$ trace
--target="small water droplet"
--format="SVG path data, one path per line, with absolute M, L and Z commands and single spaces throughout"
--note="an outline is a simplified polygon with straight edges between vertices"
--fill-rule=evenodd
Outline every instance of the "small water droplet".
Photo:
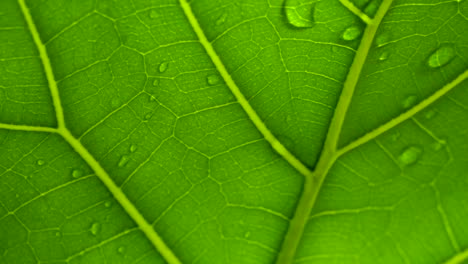
M 57 237 L 61 237 L 61 233 L 60 232 L 56 232 L 55 235 Z
M 143 119 L 147 121 L 148 120 L 152 117 L 152 114 L 150 113 L 148 113 L 144 115 Z
M 136 151 L 137 150 L 137 146 L 133 144 L 130 146 L 130 152 L 132 152 L 132 153 Z
M 383 33 L 379 35 L 376 37 L 375 44 L 376 42 L 377 47 L 381 47 L 387 44 L 390 40 L 390 34 L 386 33 Z
M 125 166 L 128 162 L 129 160 L 129 156 L 127 155 L 123 155 L 120 159 L 118 163 L 118 166 L 121 167 Z
M 111 202 L 110 201 L 106 201 L 104 204 L 105 207 L 108 208 L 111 206 Z
M 416 162 L 417 162 L 423 151 L 420 147 L 416 146 L 410 146 L 403 151 L 398 158 L 398 159 L 403 165 L 407 166 L 415 163 Z
M 210 85 L 215 85 L 219 83 L 220 79 L 218 75 L 211 75 L 207 76 L 207 83 Z
M 305 5 L 298 0 L 286 0 L 284 4 L 284 10 L 288 21 L 292 26 L 300 28 L 309 28 L 314 26 L 315 22 L 313 17 L 313 13 L 315 6 L 311 4 Z
M 360 36 L 362 31 L 361 30 L 358 26 L 352 26 L 345 29 L 345 30 L 342 35 L 342 38 L 347 41 L 351 41 L 354 40 Z
M 151 10 L 149 14 L 150 18 L 153 19 L 157 18 L 158 16 L 158 12 L 155 10 Z
M 248 231 L 244 234 L 244 238 L 249 238 L 251 234 L 251 233 L 252 232 Z
M 218 26 L 219 26 L 225 23 L 227 17 L 227 13 L 224 13 L 216 20 L 215 25 Z
M 158 86 L 159 84 L 159 79 L 154 79 L 152 83 L 154 87 L 155 86 Z
M 118 253 L 122 254 L 125 253 L 125 247 L 122 246 L 118 248 Z
M 162 62 L 159 66 L 159 71 L 160 73 L 164 73 L 168 68 L 169 67 L 169 63 L 167 62 Z
M 37 162 L 37 165 L 42 166 L 45 164 L 45 161 L 41 159 L 37 160 L 36 164 Z
M 83 171 L 79 169 L 74 169 L 72 172 L 72 177 L 74 178 L 78 178 L 83 176 Z
M 385 51 L 381 53 L 378 59 L 380 60 L 378 61 L 383 61 L 387 60 L 389 56 L 389 52 Z
M 426 118 L 427 119 L 431 119 L 436 115 L 436 111 L 434 110 L 430 110 L 428 111 L 424 114 L 425 119 Z
M 92 224 L 90 230 L 93 235 L 97 235 L 100 232 L 101 228 L 101 224 L 97 222 L 96 222 Z
M 402 105 L 404 106 L 402 107 L 406 109 L 412 107 L 417 101 L 417 96 L 415 95 L 411 95 L 409 96 L 404 100 Z
M 429 67 L 434 68 L 438 68 L 443 66 L 449 63 L 455 56 L 455 51 L 452 46 L 450 46 L 444 45 L 446 46 L 442 46 L 432 53 L 432 54 L 428 59 L 427 63 Z
M 111 102 L 111 106 L 114 108 L 118 107 L 120 104 L 120 99 L 118 98 L 113 98 Z

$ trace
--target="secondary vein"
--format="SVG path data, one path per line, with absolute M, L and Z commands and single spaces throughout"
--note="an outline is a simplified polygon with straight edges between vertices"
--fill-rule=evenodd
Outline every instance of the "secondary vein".
M 299 200 L 294 217 L 291 221 L 290 225 L 277 260 L 277 264 L 293 263 L 293 262 L 311 212 L 315 204 L 322 185 L 330 169 L 338 157 L 337 148 L 338 142 L 344 121 L 363 67 L 375 37 L 377 30 L 380 25 L 383 18 L 392 4 L 393 0 L 384 0 L 381 5 L 372 23 L 367 26 L 345 82 L 326 137 L 325 143 L 315 170 L 312 176 L 306 178 L 303 192 Z
M 60 100 L 59 92 L 49 57 L 46 48 L 41 39 L 33 19 L 27 6 L 24 0 L 17 0 L 20 7 L 31 35 L 36 46 L 38 50 L 39 54 L 46 76 L 52 99 L 56 116 L 57 124 L 58 128 L 65 127 L 65 124 L 63 110 Z
M 292 166 L 307 178 L 312 176 L 312 172 L 283 145 L 273 134 L 267 127 L 242 93 L 216 52 L 210 42 L 205 35 L 205 34 L 193 12 L 190 5 L 187 0 L 179 0 L 182 8 L 188 20 L 199 39 L 200 42 L 205 49 L 208 55 L 211 59 L 216 68 L 235 97 L 248 116 L 259 131 L 270 144 L 274 150 L 286 160 Z

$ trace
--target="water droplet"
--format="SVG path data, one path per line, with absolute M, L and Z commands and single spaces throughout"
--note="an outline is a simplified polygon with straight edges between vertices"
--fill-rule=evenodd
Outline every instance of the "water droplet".
M 427 119 L 431 119 L 436 115 L 436 111 L 434 110 L 428 110 L 424 115 L 425 118 Z
M 215 85 L 219 83 L 220 79 L 218 75 L 211 75 L 207 76 L 207 83 L 210 85 Z
M 149 14 L 150 18 L 153 19 L 157 18 L 158 16 L 158 12 L 155 10 L 151 10 Z
M 36 164 L 37 162 L 37 165 L 42 166 L 45 164 L 45 161 L 41 159 L 37 160 Z
M 446 140 L 442 139 L 440 139 L 436 141 L 431 144 L 431 148 L 436 151 L 439 151 L 441 149 L 447 144 Z
M 387 60 L 389 56 L 389 52 L 385 51 L 381 53 L 378 59 L 380 60 L 378 61 L 383 61 Z
M 360 36 L 362 31 L 361 30 L 358 26 L 352 26 L 345 29 L 345 30 L 342 35 L 342 38 L 347 41 L 351 41 L 354 40 Z
M 252 232 L 248 231 L 244 234 L 244 238 L 249 238 L 251 234 L 251 233 Z
M 227 17 L 227 13 L 224 13 L 216 20 L 215 25 L 218 26 L 219 26 L 225 23 Z
M 91 229 L 90 230 L 93 235 L 97 235 L 100 232 L 101 228 L 101 224 L 97 222 L 96 222 L 91 225 Z
M 446 46 L 442 46 L 435 51 L 429 58 L 427 62 L 428 66 L 432 68 L 436 68 L 441 67 L 449 63 L 455 56 L 455 50 L 450 46 L 444 45 Z
M 155 96 L 151 95 L 150 94 L 149 101 L 151 102 L 155 102 L 157 100 Z
M 137 146 L 132 144 L 130 147 L 130 152 L 132 152 L 132 153 L 136 151 L 137 150 Z
M 420 147 L 416 146 L 410 146 L 403 151 L 398 158 L 398 159 L 403 165 L 407 166 L 413 164 L 418 160 L 421 155 L 423 151 Z
M 105 207 L 108 208 L 111 206 L 111 202 L 110 201 L 106 201 L 104 204 Z
M 145 120 L 149 120 L 152 116 L 152 114 L 150 113 L 148 113 L 144 115 L 143 119 Z
M 386 33 L 382 33 L 376 37 L 375 44 L 376 42 L 377 47 L 381 47 L 385 45 L 387 45 L 390 40 L 390 34 Z
M 72 177 L 74 178 L 78 178 L 83 176 L 83 171 L 79 169 L 74 169 L 72 172 Z
M 284 8 L 287 20 L 292 26 L 300 28 L 309 28 L 314 26 L 315 24 L 313 16 L 313 13 L 315 5 L 305 5 L 298 0 L 286 0 L 284 4 Z
M 122 254 L 125 253 L 125 247 L 122 246 L 118 248 L 118 253 Z
M 57 237 L 61 237 L 61 233 L 60 232 L 56 232 L 55 235 Z
M 111 102 L 111 106 L 114 108 L 118 107 L 120 104 L 120 99 L 118 98 L 113 98 Z
M 167 62 L 162 62 L 159 66 L 159 71 L 160 73 L 164 73 L 168 68 L 169 67 L 169 63 Z
M 408 108 L 412 107 L 417 101 L 417 96 L 415 95 L 411 95 L 407 97 L 403 102 L 403 108 L 407 109 Z
M 159 79 L 154 79 L 152 83 L 154 87 L 155 86 L 158 86 L 159 84 Z
M 129 160 L 129 156 L 127 155 L 123 155 L 120 159 L 118 163 L 118 166 L 121 167 L 125 166 L 128 162 Z

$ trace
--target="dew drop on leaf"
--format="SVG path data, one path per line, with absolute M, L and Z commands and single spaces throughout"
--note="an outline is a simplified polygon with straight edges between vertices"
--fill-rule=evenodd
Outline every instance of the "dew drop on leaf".
M 417 96 L 415 95 L 411 95 L 404 99 L 404 100 L 402 104 L 405 109 L 412 107 L 417 101 Z
M 96 222 L 91 225 L 91 229 L 90 230 L 93 235 L 97 235 L 100 232 L 101 228 L 101 224 L 97 222 Z
M 125 253 L 125 247 L 122 246 L 118 248 L 118 253 L 122 254 Z
M 342 39 L 347 41 L 351 41 L 356 39 L 357 38 L 361 35 L 361 29 L 357 26 L 351 26 L 344 30 L 343 34 L 342 35 Z
M 210 85 L 215 85 L 219 83 L 220 79 L 218 75 L 211 75 L 207 76 L 207 83 Z
M 123 155 L 120 159 L 118 163 L 118 166 L 121 167 L 125 166 L 128 162 L 129 160 L 129 156 L 127 155 Z
M 159 84 L 159 79 L 154 79 L 152 83 L 153 86 L 158 86 Z
M 145 120 L 149 120 L 151 117 L 152 116 L 151 113 L 148 113 L 144 115 L 143 119 Z
M 159 71 L 160 73 L 164 73 L 168 68 L 169 67 L 169 63 L 167 62 L 162 62 L 159 66 Z
M 307 28 L 314 27 L 315 23 L 313 15 L 314 8 L 315 6 L 311 4 L 305 5 L 299 0 L 286 0 L 284 3 L 284 9 L 288 22 L 293 26 L 299 28 Z
M 79 169 L 74 169 L 72 172 L 72 177 L 74 178 L 78 178 L 82 176 L 83 176 L 83 171 L 82 171 Z
M 244 234 L 244 238 L 249 238 L 251 234 L 251 232 L 249 231 Z
M 133 144 L 130 146 L 130 152 L 132 152 L 132 153 L 136 151 L 137 150 L 137 146 Z
M 219 26 L 225 23 L 227 17 L 227 13 L 224 13 L 216 20 L 215 25 L 218 26 Z
M 430 110 L 428 111 L 424 114 L 424 117 L 427 119 L 432 119 L 436 114 L 437 113 L 433 110 Z
M 111 202 L 110 201 L 106 201 L 104 204 L 105 207 L 108 208 L 111 206 Z
M 42 166 L 45 164 L 45 161 L 41 159 L 37 160 L 36 164 L 37 162 L 37 165 Z
M 398 159 L 400 162 L 402 164 L 406 166 L 413 164 L 418 161 L 423 151 L 420 147 L 416 146 L 411 146 L 402 151 L 404 152 L 402 152 L 399 156 Z
M 429 67 L 434 68 L 438 68 L 443 66 L 449 63 L 455 56 L 455 50 L 450 46 L 442 46 L 432 53 L 428 59 L 427 63 Z
M 61 237 L 61 233 L 60 232 L 56 232 L 55 235 L 57 237 Z
M 389 56 L 389 52 L 385 51 L 381 53 L 378 59 L 380 60 L 378 61 L 383 61 L 387 60 Z

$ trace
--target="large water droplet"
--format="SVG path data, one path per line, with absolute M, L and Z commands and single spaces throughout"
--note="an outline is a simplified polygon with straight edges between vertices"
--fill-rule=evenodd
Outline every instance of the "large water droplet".
M 443 66 L 449 63 L 455 56 L 455 51 L 453 47 L 452 46 L 444 45 L 446 46 L 442 46 L 435 51 L 428 59 L 427 63 L 429 67 L 434 68 L 442 67 Z
M 160 73 L 164 73 L 168 68 L 169 67 L 169 63 L 167 62 L 162 62 L 159 66 L 159 71 Z
M 405 99 L 404 100 L 402 104 L 405 109 L 412 107 L 416 103 L 418 98 L 417 97 L 416 95 L 411 95 L 409 96 Z
M 118 166 L 121 167 L 125 166 L 128 162 L 129 160 L 129 156 L 127 155 L 123 155 L 120 159 L 118 163 Z
M 403 151 L 398 158 L 399 162 L 406 166 L 413 164 L 418 161 L 423 151 L 422 148 L 421 148 L 417 146 L 410 146 Z
M 225 23 L 227 17 L 227 13 L 224 13 L 216 20 L 215 25 L 218 26 L 219 26 Z
M 42 166 L 45 164 L 45 161 L 41 159 L 38 159 L 36 163 L 37 165 Z
M 101 228 L 101 224 L 97 222 L 96 222 L 92 224 L 90 230 L 93 235 L 97 235 L 100 232 Z
M 347 41 L 351 41 L 354 40 L 360 36 L 362 31 L 361 30 L 358 26 L 352 26 L 345 29 L 345 30 L 342 35 L 342 38 Z
M 211 75 L 207 76 L 207 83 L 210 85 L 215 85 L 219 83 L 220 79 L 218 75 Z
M 314 26 L 315 24 L 313 13 L 315 5 L 311 4 L 304 5 L 301 1 L 297 0 L 286 0 L 284 3 L 284 10 L 288 21 L 292 26 L 300 28 L 309 28 Z
M 79 169 L 76 169 L 72 170 L 72 177 L 74 178 L 78 178 L 83 176 L 83 171 Z

